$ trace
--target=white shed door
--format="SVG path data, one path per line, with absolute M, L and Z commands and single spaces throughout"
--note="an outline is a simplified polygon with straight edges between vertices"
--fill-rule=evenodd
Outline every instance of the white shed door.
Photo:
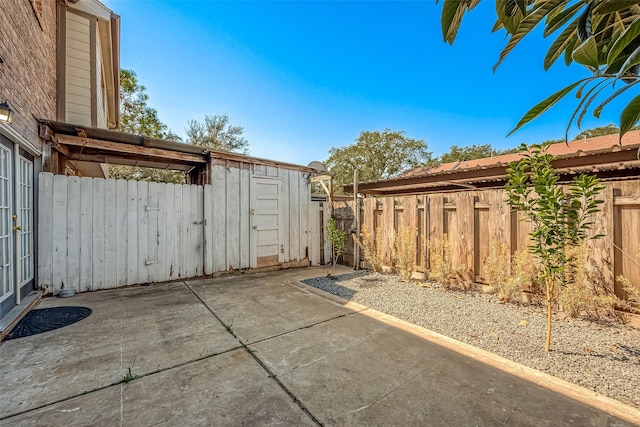
M 254 178 L 251 182 L 251 243 L 251 267 L 256 268 L 272 266 L 279 264 L 282 251 L 281 224 L 282 215 L 281 210 L 281 180 L 272 178 Z

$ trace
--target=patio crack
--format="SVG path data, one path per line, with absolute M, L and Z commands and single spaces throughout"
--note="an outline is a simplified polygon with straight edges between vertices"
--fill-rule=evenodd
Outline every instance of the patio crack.
M 227 328 L 227 326 L 223 321 L 213 310 L 191 287 L 184 283 L 184 284 L 205 307 L 232 336 L 239 342 L 242 347 L 256 362 L 267 374 L 285 393 L 309 418 L 312 422 L 318 426 L 325 426 L 304 404 L 294 393 L 289 390 L 261 359 L 256 356 L 254 351 L 249 348 L 247 343 L 241 341 L 231 328 Z M 298 330 L 314 326 L 316 324 L 298 328 Z M 334 319 L 329 319 L 324 321 L 315 324 L 323 323 Z M 349 313 L 338 317 L 343 317 L 352 313 Z

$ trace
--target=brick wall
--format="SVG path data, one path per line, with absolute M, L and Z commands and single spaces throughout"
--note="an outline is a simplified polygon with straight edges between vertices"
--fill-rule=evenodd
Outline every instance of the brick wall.
M 0 15 L 0 57 L 4 63 L 0 63 L 0 102 L 7 100 L 14 112 L 12 127 L 24 137 L 36 146 L 41 148 L 41 142 L 38 137 L 38 127 L 34 116 L 41 118 L 56 119 L 56 0 L 41 1 L 23 0 L 1 0 Z

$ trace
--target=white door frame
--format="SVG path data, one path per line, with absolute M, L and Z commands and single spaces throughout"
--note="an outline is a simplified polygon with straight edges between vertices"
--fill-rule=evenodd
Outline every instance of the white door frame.
M 250 268 L 258 268 L 257 237 L 257 226 L 254 222 L 257 196 L 257 185 L 259 181 L 267 181 L 276 182 L 278 186 L 278 249 L 277 253 L 278 257 L 278 262 L 282 263 L 284 259 L 284 255 L 280 249 L 282 246 L 284 240 L 283 219 L 283 182 L 282 178 L 278 177 L 256 176 L 251 176 L 250 189 Z

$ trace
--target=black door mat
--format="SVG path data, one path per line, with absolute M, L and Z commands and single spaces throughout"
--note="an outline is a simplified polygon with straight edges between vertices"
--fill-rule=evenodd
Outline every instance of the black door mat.
M 35 309 L 28 312 L 9 333 L 5 336 L 4 340 L 15 339 L 50 331 L 70 325 L 79 321 L 89 316 L 92 312 L 91 308 L 72 306 L 66 306 L 62 307 L 58 307 L 39 309 Z

